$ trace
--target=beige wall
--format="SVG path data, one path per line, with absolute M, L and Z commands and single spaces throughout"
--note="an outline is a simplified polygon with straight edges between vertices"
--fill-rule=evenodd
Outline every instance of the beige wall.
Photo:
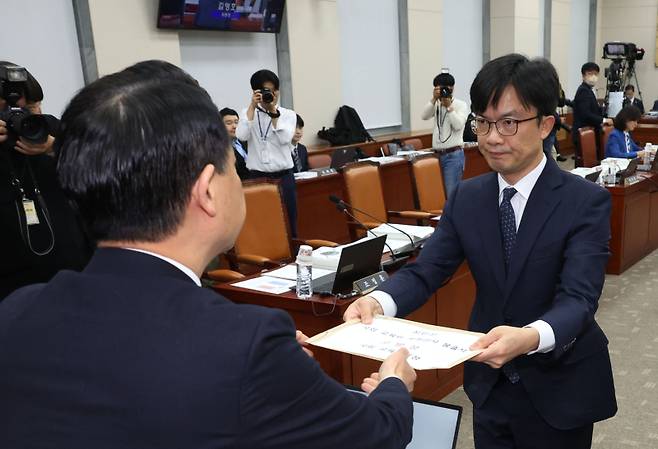
M 149 59 L 162 59 L 177 65 L 181 64 L 179 40 L 177 31 L 168 30 L 160 30 L 156 28 L 157 6 L 158 0 L 89 0 L 89 6 L 99 77 L 124 68 L 138 61 Z
M 432 80 L 440 71 L 443 64 L 441 23 L 443 23 L 442 0 L 408 0 L 409 60 L 410 118 L 410 125 L 412 130 L 430 129 L 433 125 L 431 121 L 423 121 L 420 116 L 423 108 L 432 97 Z
M 571 0 L 552 0 L 551 23 L 551 29 L 550 58 L 558 73 L 564 89 L 566 90 L 567 86 L 566 82 L 569 78 L 569 59 L 571 20 Z
M 539 0 L 491 0 L 490 7 L 491 34 L 490 39 L 490 50 L 492 59 L 513 52 L 520 53 L 530 57 L 539 56 L 540 28 L 539 14 L 541 13 Z
M 293 108 L 304 117 L 306 133 L 303 141 L 310 145 L 325 142 L 317 138 L 316 132 L 323 127 L 332 127 L 337 110 L 342 104 L 342 93 L 339 22 L 336 0 L 296 0 L 287 2 L 286 6 L 293 98 Z
M 658 70 L 655 66 L 656 46 L 656 25 L 658 10 L 658 2 L 654 0 L 599 0 L 600 24 L 597 35 L 596 53 L 597 61 L 603 73 L 604 67 L 609 67 L 610 61 L 601 58 L 603 44 L 615 40 L 634 43 L 638 46 L 647 50 L 643 60 L 636 62 L 637 77 L 641 88 L 646 110 L 650 109 L 653 103 L 658 97 Z M 605 92 L 605 84 L 599 92 Z M 635 85 L 635 79 L 631 82 Z

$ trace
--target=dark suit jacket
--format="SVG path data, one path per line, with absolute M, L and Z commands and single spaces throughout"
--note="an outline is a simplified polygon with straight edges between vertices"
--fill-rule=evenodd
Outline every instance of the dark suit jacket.
M 631 104 L 636 107 L 640 110 L 643 115 L 645 111 L 643 103 L 640 99 L 636 98 L 633 98 L 632 104 L 627 98 L 624 98 L 622 105 L 624 107 L 630 104 Z
M 583 82 L 578 88 L 573 101 L 573 125 L 572 138 L 575 143 L 579 138 L 578 129 L 589 126 L 594 127 L 597 132 L 601 130 L 603 117 L 595 95 L 590 86 Z
M 297 148 L 298 156 L 300 160 L 301 164 L 301 170 L 297 170 L 296 164 L 294 168 L 292 169 L 296 172 L 302 172 L 307 171 L 309 170 L 308 159 L 308 153 L 307 149 L 304 144 L 298 143 Z
M 637 157 L 637 152 L 643 150 L 631 139 L 631 152 L 626 152 L 626 144 L 624 132 L 614 128 L 609 135 L 605 150 L 605 157 L 626 158 L 633 158 Z
M 323 373 L 318 364 L 306 355 L 295 340 L 295 329 L 289 316 L 281 310 L 234 304 L 209 290 L 197 287 L 184 273 L 168 263 L 150 255 L 119 249 L 99 249 L 83 273 L 61 272 L 50 282 L 21 288 L 0 304 L 0 447 L 5 448 L 277 448 L 403 448 L 411 438 L 412 402 L 400 379 L 388 379 L 368 398 L 352 394 Z
M 498 214 L 498 175 L 492 172 L 461 182 L 446 206 L 439 225 L 415 262 L 396 273 L 381 289 L 392 295 L 398 306 L 398 315 L 404 316 L 422 305 L 466 259 L 477 286 L 476 299 L 469 322 L 469 330 L 487 332 L 498 325 L 525 326 L 539 319 L 546 321 L 554 330 L 556 341 L 554 350 L 544 354 L 523 355 L 515 359 L 514 363 L 531 401 L 543 418 L 554 427 L 563 429 L 572 428 L 610 417 L 617 411 L 606 337 L 594 319 L 604 280 L 610 234 L 610 194 L 596 184 L 561 170 L 552 159 L 548 159 L 526 205 L 511 258 L 510 272 L 506 277 Z M 483 405 L 501 372 L 482 363 L 466 362 L 463 386 L 476 407 Z
M 232 143 L 234 153 L 235 157 L 235 164 L 237 173 L 241 180 L 249 179 L 249 170 L 246 165 L 246 161 L 244 157 L 236 150 Z M 240 142 L 244 150 L 247 151 L 247 142 Z

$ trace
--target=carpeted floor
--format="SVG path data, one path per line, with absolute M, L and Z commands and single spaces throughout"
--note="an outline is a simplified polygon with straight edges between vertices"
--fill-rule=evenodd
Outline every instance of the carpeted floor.
M 658 449 L 658 249 L 619 276 L 607 275 L 596 318 L 610 340 L 609 349 L 613 365 L 617 398 L 619 410 L 616 416 L 608 420 L 595 424 L 592 449 L 621 449 L 625 448 Z M 444 402 L 460 405 L 464 408 L 457 449 L 473 449 L 472 424 L 472 407 L 463 390 L 459 389 L 444 399 Z

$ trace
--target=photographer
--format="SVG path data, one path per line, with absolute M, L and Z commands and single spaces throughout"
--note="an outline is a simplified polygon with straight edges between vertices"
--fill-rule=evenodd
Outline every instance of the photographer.
M 89 249 L 76 217 L 69 207 L 56 179 L 54 158 L 47 154 L 52 148 L 57 121 L 53 116 L 38 116 L 43 95 L 40 85 L 27 70 L 7 62 L 0 62 L 0 246 L 3 250 L 0 260 L 0 301 L 17 288 L 34 283 L 48 281 L 60 268 L 81 269 L 87 261 Z M 31 141 L 19 132 L 42 134 L 39 139 Z M 33 126 L 27 128 L 23 125 L 28 122 Z
M 258 178 L 279 179 L 283 194 L 283 199 L 287 209 L 292 236 L 296 238 L 297 220 L 296 189 L 293 171 L 293 162 L 290 145 L 296 128 L 297 116 L 294 111 L 278 106 L 279 94 L 279 78 L 272 71 L 263 69 L 254 73 L 249 81 L 253 91 L 250 104 L 241 114 L 247 120 L 240 120 L 236 132 L 236 136 L 239 140 L 247 142 L 249 151 L 247 155 L 246 164 L 252 178 Z
M 434 86 L 432 100 L 426 104 L 421 116 L 423 120 L 434 119 L 434 126 L 432 144 L 433 148 L 439 150 L 445 190 L 447 200 L 455 189 L 462 177 L 464 169 L 463 134 L 470 109 L 464 101 L 457 99 L 453 97 L 455 81 L 454 77 L 448 73 L 441 73 L 434 78 L 433 82 Z

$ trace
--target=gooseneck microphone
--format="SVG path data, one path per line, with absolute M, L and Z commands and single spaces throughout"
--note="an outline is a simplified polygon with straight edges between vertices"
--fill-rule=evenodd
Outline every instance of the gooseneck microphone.
M 376 217 L 370 214 L 347 203 L 335 195 L 331 194 L 333 195 L 329 195 L 329 200 L 337 205 L 340 205 L 345 207 L 361 213 L 368 217 L 373 219 L 401 233 L 407 237 L 410 241 L 411 245 L 411 253 L 415 248 L 415 243 L 412 237 L 408 233 L 397 227 L 387 222 L 382 222 Z M 350 214 L 351 217 L 354 218 L 354 216 Z M 358 222 L 363 226 L 365 227 L 362 223 Z M 357 222 L 359 221 L 355 219 Z
M 366 231 L 366 233 L 371 233 L 375 237 L 379 237 L 375 233 L 370 230 L 364 223 L 359 220 L 352 214 L 347 210 L 346 204 L 336 203 L 336 208 L 340 211 L 344 213 L 352 219 Z M 398 257 L 393 250 L 385 240 L 384 244 L 390 252 L 391 256 L 395 259 L 399 258 Z

